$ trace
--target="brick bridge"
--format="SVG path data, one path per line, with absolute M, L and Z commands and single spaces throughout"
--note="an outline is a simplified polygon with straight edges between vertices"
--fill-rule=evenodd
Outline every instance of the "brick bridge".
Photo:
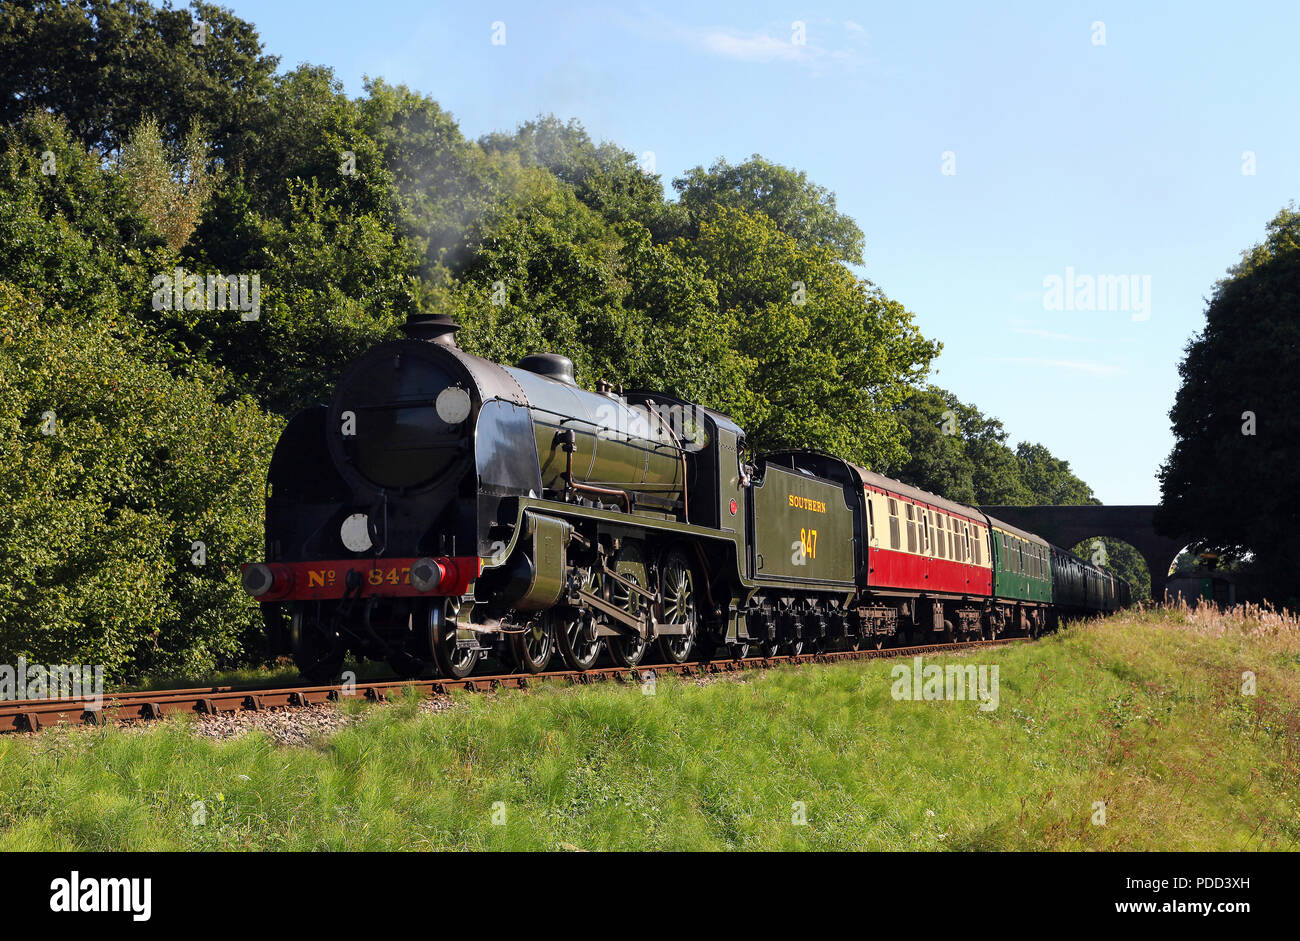
M 1089 537 L 1110 537 L 1130 544 L 1141 553 L 1150 573 L 1152 598 L 1161 601 L 1169 568 L 1177 554 L 1191 539 L 1173 539 L 1156 534 L 1153 524 L 1154 505 L 1037 505 L 1019 506 L 1000 505 L 979 507 L 986 513 L 1022 529 L 1035 533 L 1051 543 L 1067 549 Z

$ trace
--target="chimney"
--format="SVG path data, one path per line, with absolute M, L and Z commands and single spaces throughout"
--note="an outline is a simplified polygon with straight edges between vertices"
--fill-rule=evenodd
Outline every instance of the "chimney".
M 408 337 L 455 347 L 454 333 L 461 328 L 451 317 L 444 315 L 414 314 L 409 316 L 401 329 Z

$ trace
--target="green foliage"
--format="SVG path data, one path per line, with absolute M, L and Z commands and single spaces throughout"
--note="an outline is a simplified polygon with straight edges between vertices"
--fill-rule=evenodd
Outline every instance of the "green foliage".
M 131 130 L 149 115 L 157 117 L 167 143 L 180 142 L 195 119 L 208 128 L 217 142 L 216 155 L 223 159 L 247 148 L 267 124 L 261 106 L 278 60 L 264 55 L 254 27 L 221 6 L 194 1 L 188 10 L 159 7 L 137 0 L 7 0 L 0 8 L 0 123 L 11 125 L 30 109 L 47 110 L 66 119 L 74 137 L 103 152 L 119 151 Z M 202 45 L 194 41 L 199 21 L 207 28 Z
M 368 133 L 369 120 L 358 104 L 345 96 L 329 69 L 304 66 L 276 79 L 265 106 L 275 118 L 256 152 L 246 155 L 240 174 L 219 190 L 182 260 L 193 270 L 233 274 L 259 273 L 262 292 L 260 318 L 253 324 L 203 311 L 176 311 L 150 315 L 169 340 L 205 360 L 222 364 L 240 377 L 240 386 L 269 408 L 285 414 L 328 397 L 340 365 L 391 333 L 417 304 L 416 256 L 400 225 L 394 177 L 386 166 L 382 148 Z
M 523 166 L 540 167 L 572 187 L 579 200 L 611 222 L 634 221 L 648 229 L 656 242 L 663 242 L 687 233 L 688 213 L 682 204 L 665 202 L 661 178 L 640 168 L 634 155 L 609 142 L 595 146 L 577 119 L 562 123 L 553 115 L 522 123 L 513 134 L 499 132 L 486 135 L 479 140 L 486 154 L 517 160 Z
M 1008 436 L 1000 421 L 985 416 L 974 406 L 964 403 L 951 393 L 934 386 L 911 391 L 899 405 L 898 415 L 905 434 L 906 459 L 889 467 L 887 472 L 917 486 L 967 504 L 1027 504 L 1035 502 L 1021 478 L 1021 467 L 1015 453 L 1006 444 Z
M 743 163 L 734 166 L 720 158 L 707 171 L 699 165 L 672 182 L 683 205 L 697 225 L 728 208 L 764 214 L 784 233 L 806 248 L 820 247 L 828 251 L 834 260 L 861 264 L 864 241 L 863 233 L 852 219 L 837 211 L 834 194 L 808 181 L 805 173 L 773 164 L 756 154 Z
M 1295 468 L 1300 465 L 1300 415 L 1293 406 L 1300 392 L 1300 239 L 1300 214 L 1292 207 L 1281 210 L 1268 224 L 1264 241 L 1243 253 L 1243 259 L 1217 285 L 1208 305 L 1204 329 L 1190 341 L 1179 371 L 1183 381 L 1170 414 L 1176 444 L 1161 471 L 1162 503 L 1156 522 L 1169 535 L 1195 538 L 1197 549 L 1213 549 L 1238 558 L 1250 551 L 1269 597 L 1280 600 L 1297 598 L 1295 572 L 1300 563 L 1300 495 Z
M 683 244 L 684 253 L 703 262 L 717 288 L 718 307 L 736 322 L 734 347 L 742 362 L 742 384 L 721 405 L 747 430 L 757 448 L 808 447 L 823 449 L 873 466 L 898 459 L 902 454 L 892 409 L 912 383 L 923 377 L 940 346 L 921 337 L 908 312 L 869 283 L 857 278 L 822 247 L 806 247 L 781 231 L 768 216 L 725 207 L 700 225 L 698 237 Z
M 205 204 L 215 185 L 215 176 L 208 166 L 208 148 L 198 123 L 192 125 L 181 146 L 182 157 L 175 165 L 168 159 L 156 119 L 147 118 L 134 130 L 122 153 L 117 167 L 123 177 L 126 190 L 135 204 L 146 217 L 153 231 L 161 234 L 172 251 L 177 253 L 189 239 L 199 222 Z
M 1150 572 L 1146 562 L 1136 548 L 1125 542 L 1104 536 L 1084 538 L 1069 550 L 1081 559 L 1092 561 L 1104 566 L 1129 583 L 1132 597 L 1133 602 L 1151 602 Z M 1162 578 L 1166 573 L 1160 572 Z
M 262 478 L 278 424 L 245 399 L 224 407 L 215 401 L 221 379 L 212 374 L 179 379 L 143 357 L 129 326 L 111 308 L 94 311 L 75 324 L 48 319 L 39 302 L 0 282 L 0 488 L 9 496 L 0 507 L 0 564 L 8 575 L 0 585 L 0 660 L 11 664 L 19 654 L 34 662 L 103 664 L 107 677 L 118 680 L 145 671 L 182 674 L 230 662 L 256 649 L 257 612 L 239 589 L 239 564 L 260 552 Z M 206 565 L 191 565 L 193 542 L 205 543 Z
M 1033 504 L 1056 505 L 1096 505 L 1102 503 L 1095 496 L 1089 486 L 1072 473 L 1068 462 L 1053 456 L 1047 448 L 1040 444 L 1021 442 L 1016 449 L 1016 455 L 1020 468 L 1021 478 L 1030 494 L 1029 502 Z
M 444 266 L 458 266 L 468 261 L 469 251 L 466 241 L 468 230 L 496 200 L 501 191 L 510 189 L 511 169 L 489 159 L 478 147 L 464 140 L 454 119 L 432 99 L 402 86 L 391 86 L 380 80 L 367 80 L 366 97 L 359 102 L 360 118 L 378 154 L 373 169 L 385 168 L 391 174 L 402 230 L 411 240 L 425 276 L 440 282 L 445 276 Z
M 119 175 L 104 172 L 98 160 L 70 138 L 64 121 L 42 112 L 32 112 L 0 135 L 0 279 L 25 287 L 35 295 L 55 300 L 54 309 L 87 309 L 145 289 L 147 282 L 122 261 L 139 261 L 159 250 L 163 240 L 148 231 L 148 222 L 133 205 Z
M 905 430 L 907 453 L 902 461 L 891 465 L 888 471 L 904 481 L 961 502 L 979 505 L 1082 505 L 1099 503 L 1089 487 L 1072 472 L 1067 461 L 1056 458 L 1043 445 L 1020 442 L 1013 451 L 1007 444 L 1008 435 L 999 420 L 990 418 L 943 389 L 931 386 L 911 391 L 900 404 L 897 415 Z

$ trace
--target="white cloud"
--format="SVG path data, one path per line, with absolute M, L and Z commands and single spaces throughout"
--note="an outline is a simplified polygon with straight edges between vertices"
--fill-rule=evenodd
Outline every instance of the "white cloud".
M 633 28 L 646 35 L 683 44 L 709 56 L 741 62 L 770 63 L 789 63 L 814 68 L 828 65 L 844 68 L 856 66 L 859 55 L 858 49 L 850 48 L 829 49 L 816 41 L 827 35 L 843 37 L 853 46 L 862 46 L 865 42 L 865 30 L 858 24 L 847 20 L 840 28 L 825 21 L 807 24 L 803 42 L 796 43 L 793 22 L 760 31 L 746 31 L 724 26 L 696 27 L 667 22 L 660 18 L 655 21 L 634 23 Z
M 817 48 L 809 45 L 797 45 L 789 40 L 762 34 L 745 34 L 725 29 L 687 30 L 686 39 L 706 51 L 722 57 L 746 61 L 770 62 L 775 61 L 806 61 L 820 53 Z

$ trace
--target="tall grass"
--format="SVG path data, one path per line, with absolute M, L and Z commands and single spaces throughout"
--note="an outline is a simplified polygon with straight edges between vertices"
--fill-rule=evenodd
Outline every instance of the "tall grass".
M 349 705 L 362 719 L 306 748 L 281 747 L 259 733 L 219 743 L 193 735 L 184 719 L 148 729 L 62 730 L 0 739 L 0 848 L 7 849 L 1034 849 L 1293 849 L 1300 845 L 1300 634 L 1293 620 L 1250 609 L 1212 616 L 1207 609 L 1161 608 L 1075 625 L 1038 644 L 979 651 L 966 660 L 999 668 L 1000 703 L 993 712 L 972 701 L 895 701 L 891 661 L 775 669 L 707 685 L 661 677 L 652 696 L 635 686 L 544 687 L 526 693 L 462 694 L 451 710 L 429 713 L 413 695 L 388 706 Z M 1243 694 L 1244 676 L 1254 677 L 1255 694 Z

